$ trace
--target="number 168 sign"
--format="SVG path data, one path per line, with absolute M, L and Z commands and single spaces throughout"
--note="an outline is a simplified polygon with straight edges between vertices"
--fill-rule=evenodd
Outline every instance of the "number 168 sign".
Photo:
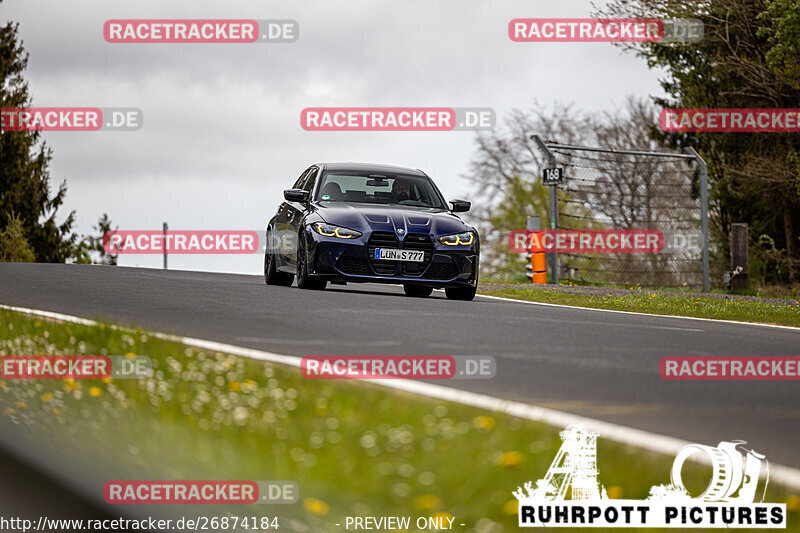
M 543 185 L 560 185 L 563 180 L 563 168 L 545 168 L 543 171 Z

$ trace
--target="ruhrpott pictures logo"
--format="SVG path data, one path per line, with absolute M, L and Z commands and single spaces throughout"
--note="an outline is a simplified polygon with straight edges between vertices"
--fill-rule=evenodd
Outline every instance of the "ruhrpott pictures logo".
M 687 445 L 678 452 L 672 467 L 670 484 L 651 487 L 649 497 L 644 500 L 609 499 L 605 488 L 600 483 L 598 477 L 596 443 L 597 435 L 580 426 L 570 426 L 560 433 L 563 443 L 544 478 L 518 488 L 513 494 L 519 501 L 519 527 L 652 527 L 681 528 L 786 528 L 786 505 L 763 503 L 769 479 L 768 463 L 765 456 L 745 446 L 745 441 L 722 441 L 717 447 L 695 444 Z M 713 471 L 712 480 L 701 494 L 693 497 L 686 488 L 682 478 L 683 464 L 698 452 L 705 463 L 710 461 Z M 569 492 L 571 500 L 565 498 Z

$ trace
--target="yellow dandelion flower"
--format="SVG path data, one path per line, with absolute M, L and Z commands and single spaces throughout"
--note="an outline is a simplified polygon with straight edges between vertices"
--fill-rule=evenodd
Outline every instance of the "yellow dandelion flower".
M 503 505 L 502 512 L 507 515 L 517 515 L 518 512 L 519 502 L 516 498 L 512 500 L 510 500 Z
M 128 352 L 124 355 L 128 358 L 135 358 L 136 354 L 133 352 Z
M 91 387 L 89 391 L 90 396 L 95 397 L 99 397 L 101 394 L 101 389 L 97 387 Z
M 305 498 L 303 504 L 306 511 L 313 514 L 320 515 L 324 515 L 328 514 L 330 510 L 330 506 L 326 503 L 320 500 L 313 498 Z
M 502 454 L 498 461 L 498 465 L 506 467 L 515 467 L 520 465 L 523 461 L 523 457 L 521 453 L 517 451 L 509 451 Z
M 51 393 L 45 393 L 41 395 L 41 400 L 43 403 L 47 403 L 53 400 L 54 398 L 53 394 Z
M 102 382 L 107 384 L 112 382 L 112 378 L 108 377 L 104 378 L 102 378 Z
M 15 406 L 22 409 L 28 408 L 26 403 L 21 401 L 17 401 L 16 403 L 15 401 Z
M 624 492 L 623 487 L 619 486 L 611 486 L 607 488 L 607 495 L 609 499 L 619 499 L 623 496 Z
M 434 509 L 440 506 L 441 502 L 439 498 L 435 495 L 431 494 L 426 494 L 418 497 L 412 502 L 415 508 L 423 510 L 429 510 Z
M 0 387 L 6 387 L 6 381 L 4 380 L 0 380 Z
M 482 429 L 492 429 L 495 425 L 495 419 L 490 416 L 478 416 L 473 419 L 473 424 L 475 428 Z
M 234 381 L 229 383 L 229 389 L 233 391 L 239 391 L 241 387 L 240 388 L 240 383 L 236 381 Z

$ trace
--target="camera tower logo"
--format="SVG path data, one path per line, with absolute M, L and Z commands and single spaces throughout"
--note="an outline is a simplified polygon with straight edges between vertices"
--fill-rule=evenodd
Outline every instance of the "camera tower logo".
M 651 487 L 649 497 L 644 500 L 611 500 L 598 478 L 596 442 L 598 436 L 579 426 L 571 426 L 559 433 L 563 442 L 544 478 L 518 488 L 513 494 L 519 501 L 519 527 L 685 527 L 724 528 L 786 528 L 786 504 L 763 504 L 769 477 L 768 462 L 764 456 L 744 446 L 744 441 L 721 442 L 717 447 L 694 444 L 686 446 L 677 453 L 671 472 L 671 483 Z M 694 498 L 684 486 L 682 472 L 685 461 L 695 454 L 705 455 L 712 468 L 712 479 L 704 491 Z

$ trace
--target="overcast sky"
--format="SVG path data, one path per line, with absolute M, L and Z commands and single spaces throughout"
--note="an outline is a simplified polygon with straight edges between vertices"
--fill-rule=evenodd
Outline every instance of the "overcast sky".
M 285 190 L 309 164 L 321 161 L 366 161 L 421 168 L 433 176 L 447 198 L 466 197 L 476 203 L 482 200 L 461 177 L 474 153 L 474 132 L 305 132 L 298 118 L 303 107 L 347 106 L 492 107 L 500 122 L 511 109 L 558 101 L 586 109 L 614 109 L 630 94 L 644 96 L 661 94 L 657 72 L 648 70 L 643 61 L 607 43 L 513 43 L 506 34 L 509 20 L 522 17 L 588 17 L 591 3 L 581 0 L 384 0 L 206 1 L 8 0 L 0 4 L 1 20 L 16 20 L 30 59 L 26 76 L 36 106 L 140 107 L 145 127 L 135 132 L 47 132 L 44 137 L 55 152 L 51 170 L 55 181 L 68 180 L 66 211 L 77 210 L 77 231 L 87 232 L 104 211 L 122 229 L 159 229 L 163 220 L 173 229 L 262 229 L 275 211 Z M 294 19 L 300 24 L 300 40 L 284 44 L 111 44 L 104 41 L 102 29 L 106 19 L 197 19 L 201 18 Z M 261 273 L 262 256 L 172 256 L 170 268 Z M 161 266 L 160 256 L 120 256 L 120 265 Z

